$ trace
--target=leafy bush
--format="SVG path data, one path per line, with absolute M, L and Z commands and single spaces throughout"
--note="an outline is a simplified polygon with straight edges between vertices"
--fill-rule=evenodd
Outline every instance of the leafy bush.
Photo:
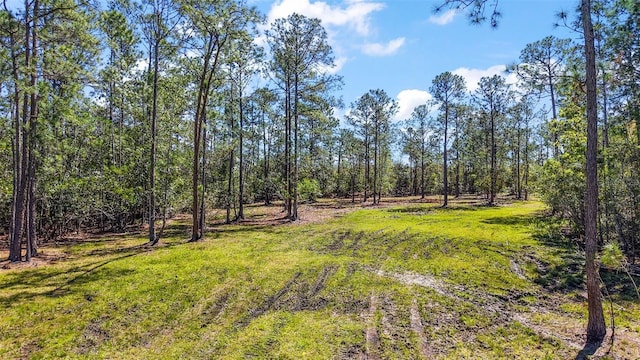
M 298 185 L 299 196 L 300 202 L 315 202 L 318 197 L 322 196 L 320 186 L 317 180 L 305 178 L 300 181 Z

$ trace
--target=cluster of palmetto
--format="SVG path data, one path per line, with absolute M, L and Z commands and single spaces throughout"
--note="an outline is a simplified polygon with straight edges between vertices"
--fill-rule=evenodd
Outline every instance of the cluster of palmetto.
M 485 192 L 490 203 L 505 188 L 526 199 L 537 176 L 540 192 L 558 213 L 568 217 L 587 236 L 587 269 L 590 299 L 598 298 L 595 258 L 598 242 L 617 241 L 632 261 L 637 254 L 636 235 L 640 230 L 640 167 L 638 37 L 640 10 L 634 1 L 582 1 L 578 27 L 585 36 L 584 46 L 549 37 L 525 47 L 518 64 L 509 69 L 519 77 L 523 92 L 516 94 L 501 76 L 483 78 L 474 92 L 468 95 L 463 79 L 449 72 L 437 75 L 430 87 L 435 103 L 418 106 L 407 121 L 397 125 L 391 121 L 399 107 L 383 90 L 371 90 L 352 103 L 343 129 L 331 111 L 341 103 L 334 95 L 342 80 L 331 72 L 333 55 L 320 21 L 296 15 L 265 25 L 260 14 L 243 0 L 168 0 L 112 1 L 101 11 L 95 4 L 70 0 L 27 0 L 21 8 L 0 8 L 0 111 L 3 121 L 0 131 L 0 191 L 1 221 L 8 234 L 11 261 L 37 256 L 37 235 L 45 239 L 85 227 L 119 231 L 138 220 L 149 223 L 149 241 L 155 244 L 162 233 L 167 215 L 178 210 L 192 213 L 192 241 L 204 236 L 206 205 L 226 208 L 226 222 L 243 219 L 245 202 L 282 200 L 285 217 L 298 220 L 298 202 L 320 193 L 379 203 L 381 195 L 443 193 L 445 206 L 450 194 Z M 499 2 L 450 0 L 444 6 L 466 7 L 475 22 L 482 22 L 487 5 Z M 544 114 L 535 111 L 540 96 L 549 97 L 552 121 L 542 122 Z M 605 333 L 596 309 L 589 337 L 596 340 Z M 392 161 L 395 143 L 406 156 L 402 161 Z M 598 138 L 597 103 L 600 107 L 602 136 Z M 161 234 L 156 234 L 156 217 L 162 217 Z M 597 17 L 596 37 L 591 29 L 591 16 Z M 495 11 L 490 21 L 495 24 L 499 14 Z

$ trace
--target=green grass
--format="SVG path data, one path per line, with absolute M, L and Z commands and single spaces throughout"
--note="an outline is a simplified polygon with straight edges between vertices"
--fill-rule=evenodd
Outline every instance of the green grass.
M 582 285 L 566 279 L 581 278 L 580 260 L 571 246 L 551 242 L 538 231 L 550 222 L 538 214 L 544 207 L 538 202 L 521 202 L 506 206 L 480 207 L 458 204 L 446 209 L 426 204 L 359 210 L 332 220 L 317 223 L 270 226 L 249 224 L 216 226 L 200 243 L 186 243 L 185 223 L 174 222 L 160 248 L 143 247 L 145 236 L 108 237 L 44 250 L 45 254 L 60 254 L 64 259 L 52 264 L 0 271 L 0 359 L 88 358 L 137 359 L 216 358 L 227 359 L 263 358 L 304 359 L 356 358 L 365 354 L 387 359 L 432 358 L 490 358 L 557 359 L 576 357 L 575 339 L 585 325 L 585 304 L 579 296 Z M 639 357 L 640 307 L 636 299 L 615 295 L 618 332 L 624 332 L 624 347 L 616 348 L 620 357 Z M 247 212 L 261 218 L 260 208 L 250 207 Z

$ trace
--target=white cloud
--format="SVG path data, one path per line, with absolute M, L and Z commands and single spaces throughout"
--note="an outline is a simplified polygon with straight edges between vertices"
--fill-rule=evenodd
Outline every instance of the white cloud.
M 395 121 L 399 121 L 409 119 L 415 107 L 426 103 L 432 99 L 432 95 L 426 91 L 423 90 L 413 89 L 402 90 L 396 97 L 399 106 L 399 110 L 394 119 Z
M 334 66 L 332 67 L 326 66 L 322 66 L 319 70 L 320 72 L 330 74 L 335 74 L 339 72 L 347 62 L 349 58 L 345 57 L 339 57 L 334 60 Z
M 475 91 L 478 87 L 478 83 L 482 77 L 490 77 L 494 75 L 499 75 L 504 76 L 507 84 L 516 84 L 518 81 L 516 75 L 513 73 L 509 74 L 505 74 L 506 65 L 495 65 L 485 69 L 473 69 L 462 67 L 451 72 L 461 76 L 466 80 L 467 89 L 471 92 Z
M 451 9 L 439 15 L 433 15 L 427 20 L 431 23 L 442 26 L 446 25 L 452 22 L 454 19 L 458 12 L 457 10 L 453 9 Z
M 279 0 L 274 3 L 271 8 L 267 17 L 269 25 L 278 18 L 283 18 L 295 13 L 314 18 L 320 19 L 325 26 L 347 26 L 355 30 L 359 35 L 368 35 L 370 31 L 369 25 L 371 13 L 382 10 L 385 6 L 384 4 L 379 2 L 359 1 L 346 1 L 346 7 L 333 6 L 324 1 L 300 0 Z
M 390 41 L 386 44 L 373 43 L 369 43 L 362 46 L 362 51 L 366 54 L 372 56 L 387 56 L 395 54 L 405 43 L 405 37 L 401 37 Z

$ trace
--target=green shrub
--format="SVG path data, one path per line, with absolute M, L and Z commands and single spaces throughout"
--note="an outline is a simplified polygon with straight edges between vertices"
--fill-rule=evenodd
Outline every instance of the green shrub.
M 300 202 L 315 202 L 318 197 L 322 196 L 321 189 L 320 191 L 320 186 L 317 180 L 305 178 L 300 181 L 298 185 L 299 197 Z

